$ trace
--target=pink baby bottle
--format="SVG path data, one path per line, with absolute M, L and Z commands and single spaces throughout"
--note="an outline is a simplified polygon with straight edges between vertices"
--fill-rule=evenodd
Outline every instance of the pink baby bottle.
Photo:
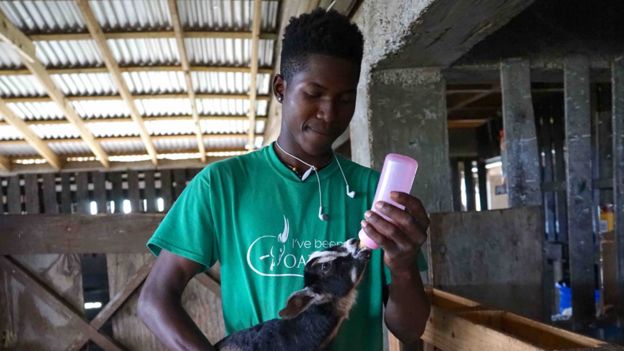
M 394 153 L 391 153 L 386 156 L 377 189 L 374 198 L 372 211 L 378 212 L 373 205 L 379 201 L 384 201 L 402 209 L 406 208 L 390 199 L 390 195 L 392 191 L 410 193 L 417 170 L 418 166 L 418 162 L 410 157 Z M 378 245 L 361 229 L 358 235 L 361 242 L 361 246 L 365 246 L 372 249 L 378 248 Z M 388 221 L 392 221 L 383 214 L 377 213 Z

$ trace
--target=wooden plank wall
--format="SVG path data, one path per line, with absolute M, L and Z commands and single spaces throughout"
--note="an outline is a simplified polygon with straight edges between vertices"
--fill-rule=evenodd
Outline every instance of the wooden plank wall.
M 158 212 L 158 198 L 162 197 L 163 211 L 167 211 L 199 169 L 176 170 L 113 172 L 97 172 L 32 174 L 0 178 L 0 187 L 2 191 L 0 214 L 91 214 L 93 201 L 97 207 L 96 214 L 124 214 L 124 200 L 129 201 L 132 213 Z M 3 333 L 4 345 L 13 348 L 64 349 L 75 339 L 86 340 L 75 324 L 58 310 L 49 307 L 24 286 L 0 270 L 0 329 Z M 11 255 L 16 261 L 50 288 L 69 302 L 73 310 L 84 316 L 81 259 L 80 253 L 53 253 L 32 255 Z M 196 322 L 213 342 L 223 337 L 224 333 L 219 297 L 197 282 L 192 280 L 184 294 L 183 302 Z M 136 307 L 137 293 L 112 317 L 113 337 L 120 346 L 129 349 L 163 349 L 158 342 L 136 317 Z M 109 295 L 111 299 L 123 290 L 129 280 L 144 264 L 153 260 L 146 249 L 144 254 L 111 253 L 106 255 Z

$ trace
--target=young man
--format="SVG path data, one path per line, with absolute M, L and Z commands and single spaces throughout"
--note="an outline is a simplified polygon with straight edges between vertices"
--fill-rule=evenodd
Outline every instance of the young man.
M 167 347 L 174 349 L 211 349 L 209 343 L 181 306 L 180 297 L 189 279 L 219 261 L 221 265 L 223 314 L 227 333 L 247 328 L 259 322 L 275 318 L 290 294 L 303 286 L 303 268 L 311 252 L 354 238 L 361 228 L 384 249 L 374 251 L 365 277 L 359 287 L 357 302 L 331 346 L 331 350 L 382 350 L 382 315 L 390 330 L 404 342 L 411 343 L 418 340 L 424 329 L 430 308 L 420 279 L 418 266 L 425 267 L 419 248 L 425 240 L 429 221 L 421 202 L 408 194 L 394 194 L 397 202 L 406 206 L 405 211 L 381 202 L 379 210 L 393 220 L 394 224 L 369 211 L 379 178 L 378 173 L 335 155 L 330 146 L 346 129 L 353 115 L 363 49 L 362 34 L 348 19 L 334 11 L 315 10 L 290 21 L 284 36 L 281 58 L 281 74 L 273 79 L 273 91 L 282 108 L 282 126 L 277 142 L 252 153 L 211 164 L 193 179 L 169 212 L 148 243 L 148 248 L 159 257 L 144 286 L 139 303 L 139 316 Z

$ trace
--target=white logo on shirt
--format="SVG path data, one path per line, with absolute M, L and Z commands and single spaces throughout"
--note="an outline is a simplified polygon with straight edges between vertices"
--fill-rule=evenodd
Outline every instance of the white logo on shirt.
M 330 246 L 342 244 L 342 242 L 336 242 L 316 239 L 312 240 L 299 240 L 290 236 L 290 226 L 287 218 L 283 216 L 284 223 L 281 233 L 274 235 L 267 235 L 261 236 L 254 240 L 249 247 L 247 253 L 247 263 L 251 270 L 260 276 L 273 277 L 303 277 L 303 270 L 310 254 L 306 255 L 299 253 L 304 250 L 308 250 L 311 254 L 314 249 L 324 249 Z

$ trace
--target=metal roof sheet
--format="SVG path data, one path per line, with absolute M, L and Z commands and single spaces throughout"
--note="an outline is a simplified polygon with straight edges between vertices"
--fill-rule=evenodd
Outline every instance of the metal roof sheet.
M 98 0 L 96 1 L 90 0 L 90 6 L 98 22 L 104 31 L 151 30 L 160 30 L 170 28 L 171 21 L 169 11 L 167 0 L 134 0 L 130 1 L 108 0 Z
M 6 68 L 10 69 L 17 68 L 21 66 L 21 58 L 19 54 L 8 44 L 0 40 L 0 53 L 3 53 L 0 56 L 0 68 Z
M 134 94 L 165 93 L 180 93 L 186 91 L 186 84 L 183 72 L 166 71 L 162 72 L 126 72 L 122 74 L 131 92 Z
M 13 103 L 7 103 L 8 106 L 14 111 L 16 115 L 26 120 L 37 119 L 45 120 L 56 119 L 64 119 L 64 116 L 57 104 L 51 101 L 47 102 L 35 102 Z
M 57 85 L 65 95 L 109 95 L 118 94 L 118 90 L 109 73 L 81 73 L 79 74 L 58 74 L 50 75 Z
M 104 64 L 96 44 L 93 40 L 53 40 L 51 41 L 35 41 L 36 55 L 44 66 L 49 67 L 76 67 L 99 66 L 103 66 Z
M 0 9 L 2 9 L 12 23 L 27 34 L 38 32 L 78 32 L 82 30 L 83 26 L 83 20 L 75 1 L 66 0 L 62 1 L 20 0 L 5 0 L 0 3 Z
M 34 77 L 29 75 L 0 75 L 0 97 L 32 96 L 42 96 L 47 94 L 40 84 Z
M 191 115 L 191 104 L 189 99 L 171 98 L 160 98 L 158 99 L 135 99 L 135 103 L 140 114 L 144 116 L 169 115 L 169 116 L 178 115 Z
M 90 100 L 72 101 L 72 105 L 78 114 L 84 119 L 95 118 L 118 117 L 129 117 L 130 113 L 128 107 L 124 101 L 118 98 L 107 100 L 97 99 L 99 100 Z
M 153 65 L 180 65 L 179 52 L 174 38 L 151 38 L 147 39 L 108 39 L 107 42 L 113 56 L 120 66 L 129 65 L 142 65 L 146 66 Z

